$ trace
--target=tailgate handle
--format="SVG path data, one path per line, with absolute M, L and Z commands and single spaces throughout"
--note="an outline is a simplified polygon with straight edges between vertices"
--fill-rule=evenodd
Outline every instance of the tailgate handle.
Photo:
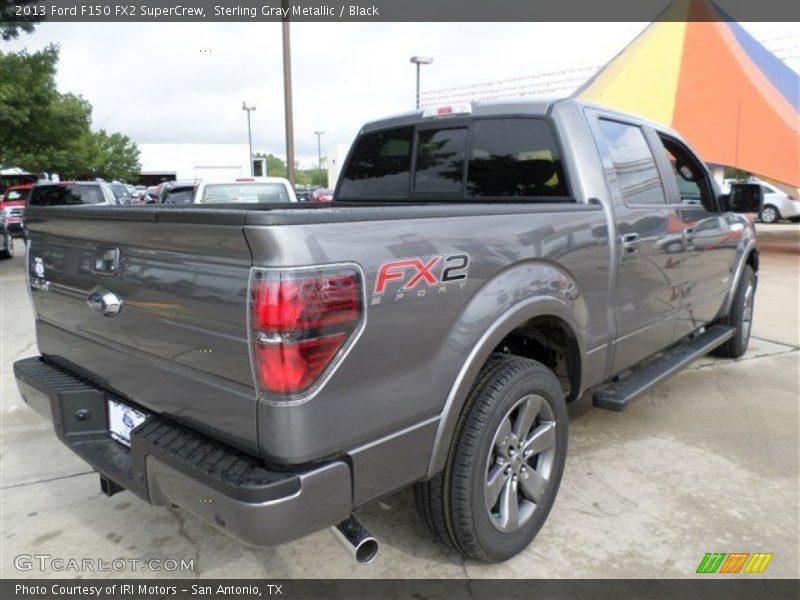
M 102 274 L 114 275 L 117 273 L 119 266 L 119 248 L 115 247 L 107 248 L 99 248 L 95 251 L 93 268 L 94 272 Z

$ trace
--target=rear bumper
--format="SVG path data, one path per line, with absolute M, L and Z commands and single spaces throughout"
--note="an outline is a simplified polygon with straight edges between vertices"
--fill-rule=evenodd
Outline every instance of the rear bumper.
M 340 522 L 349 516 L 352 506 L 350 467 L 344 461 L 335 461 L 289 472 L 268 470 L 259 460 L 161 417 L 152 415 L 132 432 L 130 449 L 111 439 L 108 430 L 107 401 L 112 395 L 37 357 L 15 362 L 14 372 L 22 398 L 36 411 L 53 422 L 56 434 L 65 444 L 104 477 L 155 505 L 177 505 L 245 543 L 258 546 L 275 545 L 295 539 Z

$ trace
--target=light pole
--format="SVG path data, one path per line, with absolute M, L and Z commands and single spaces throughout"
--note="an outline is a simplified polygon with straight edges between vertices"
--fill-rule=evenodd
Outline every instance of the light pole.
M 316 131 L 314 132 L 317 137 L 318 145 L 318 168 L 321 172 L 322 171 L 321 160 L 321 136 L 325 134 L 325 132 L 323 131 Z
M 242 110 L 247 112 L 248 137 L 249 153 L 249 163 L 250 175 L 253 176 L 253 154 L 252 147 L 251 124 L 251 117 L 250 113 L 256 110 L 256 106 L 248 106 L 244 100 L 242 103 Z
M 283 74 L 284 89 L 286 152 L 287 178 L 293 187 L 295 184 L 294 145 L 293 120 L 292 93 L 291 54 L 290 29 L 290 22 L 284 18 L 282 25 Z M 282 0 L 282 7 L 289 13 L 289 0 Z
M 420 109 L 420 69 L 421 65 L 427 65 L 433 63 L 433 57 L 415 56 L 411 56 L 410 62 L 416 64 L 416 109 Z

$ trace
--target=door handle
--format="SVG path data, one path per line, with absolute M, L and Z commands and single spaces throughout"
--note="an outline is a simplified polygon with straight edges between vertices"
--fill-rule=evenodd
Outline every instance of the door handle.
M 638 255 L 641 242 L 639 235 L 635 233 L 621 234 L 622 256 L 622 260 L 629 260 L 634 258 Z

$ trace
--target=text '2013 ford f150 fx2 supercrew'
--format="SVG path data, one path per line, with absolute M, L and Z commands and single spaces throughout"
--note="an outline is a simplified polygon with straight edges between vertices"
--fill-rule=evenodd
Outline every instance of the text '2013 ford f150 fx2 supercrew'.
M 99 472 L 105 493 L 127 490 L 156 505 L 176 505 L 249 544 L 270 546 L 333 526 L 362 561 L 372 559 L 378 546 L 351 513 L 375 499 L 415 483 L 419 512 L 436 537 L 467 557 L 488 562 L 508 559 L 530 543 L 551 510 L 563 471 L 567 446 L 567 403 L 585 394 L 600 408 L 620 410 L 644 391 L 710 350 L 731 358 L 742 355 L 748 345 L 759 257 L 751 220 L 734 212 L 757 212 L 757 198 L 745 188 L 722 196 L 705 167 L 676 133 L 635 117 L 570 100 L 467 104 L 372 121 L 361 129 L 343 169 L 332 205 L 243 204 L 163 207 L 30 206 L 27 218 L 29 241 L 27 264 L 40 355 L 14 364 L 24 401 L 53 421 L 59 438 Z

